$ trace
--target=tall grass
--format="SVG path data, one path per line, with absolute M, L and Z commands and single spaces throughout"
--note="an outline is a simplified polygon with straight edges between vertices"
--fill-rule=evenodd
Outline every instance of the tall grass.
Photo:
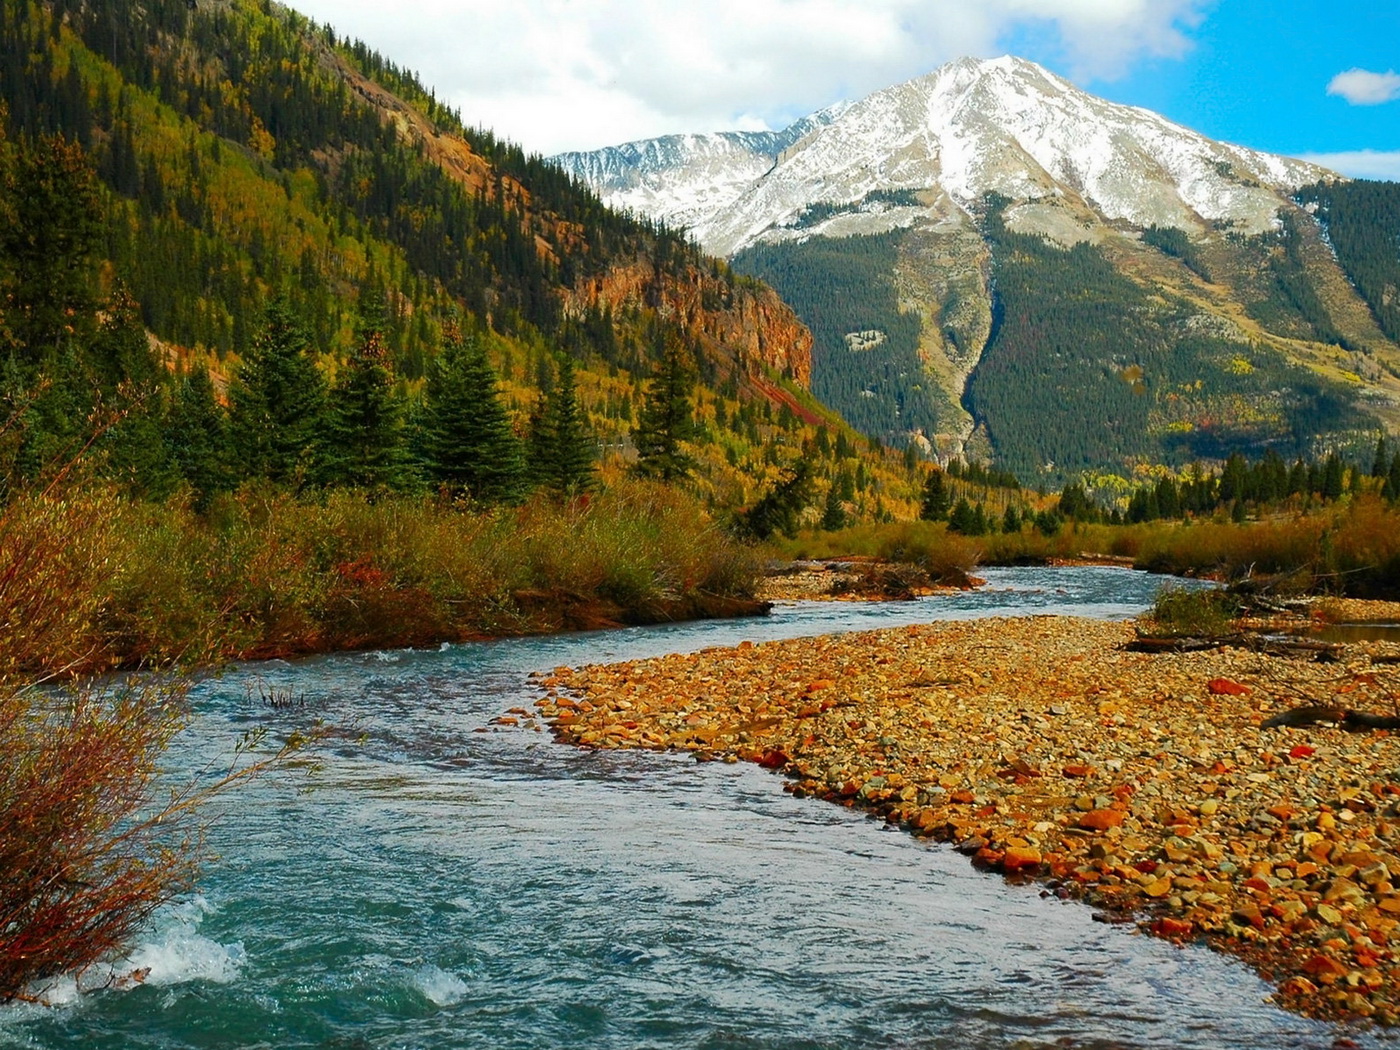
M 1159 572 L 1205 575 L 1234 579 L 1249 575 L 1292 573 L 1291 585 L 1300 590 L 1316 590 L 1361 597 L 1400 597 L 1400 513 L 1372 496 L 1363 496 L 1341 507 L 1306 516 L 1242 524 L 1212 522 L 1155 529 L 1145 534 L 1136 557 L 1137 566 Z
M 716 601 L 752 598 L 761 569 L 757 554 L 719 529 L 691 497 L 656 483 L 624 482 L 591 499 L 564 505 L 542 498 L 519 507 L 476 512 L 420 499 L 368 500 L 354 493 L 336 493 L 314 504 L 272 490 L 247 489 L 199 515 L 183 505 L 135 505 L 96 488 L 61 499 L 43 495 L 17 497 L 9 508 L 11 534 L 0 554 L 0 620 L 6 667 L 32 674 L 61 674 L 226 657 L 261 657 L 356 647 L 406 645 L 471 637 L 678 618 L 712 610 Z M 40 601 L 53 617 L 32 623 L 15 610 Z

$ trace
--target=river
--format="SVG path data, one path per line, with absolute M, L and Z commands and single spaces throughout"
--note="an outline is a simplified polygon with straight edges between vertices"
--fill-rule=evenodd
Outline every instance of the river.
M 144 985 L 83 995 L 58 985 L 54 1008 L 12 1007 L 0 1012 L 0 1046 L 110 1048 L 694 1048 L 698 1050 L 822 1050 L 826 1048 L 1329 1047 L 1342 1035 L 1361 1046 L 1400 1045 L 1384 1032 L 1350 1031 L 1287 1014 L 1268 1002 L 1269 988 L 1238 963 L 1199 947 L 1181 948 L 1091 920 L 1091 909 L 975 872 L 965 858 L 830 804 L 787 796 L 778 777 L 748 765 L 700 764 L 679 755 L 574 751 L 530 730 L 489 728 L 490 719 L 536 698 L 529 671 L 752 641 L 974 616 L 1059 613 L 1122 618 L 1147 606 L 1161 580 L 1114 568 L 988 570 L 983 590 L 904 603 L 781 604 L 769 617 L 244 665 L 194 689 L 195 721 L 171 755 L 186 770 L 227 751 L 238 733 L 253 723 L 319 717 L 350 730 L 311 779 L 292 769 L 269 775 L 223 799 L 209 838 L 220 858 L 209 866 L 199 897 L 162 911 L 126 965 L 151 969 Z M 292 698 L 292 708 L 273 711 L 260 696 Z

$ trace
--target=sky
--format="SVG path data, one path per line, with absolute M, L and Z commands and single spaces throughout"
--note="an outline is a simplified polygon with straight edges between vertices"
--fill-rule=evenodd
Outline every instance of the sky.
M 676 132 L 777 129 L 817 109 L 910 79 L 962 55 L 989 57 L 1010 53 L 1039 62 L 1100 97 L 1149 108 L 1213 138 L 1315 161 L 1354 177 L 1400 179 L 1400 0 L 651 0 L 330 0 L 292 0 L 291 6 L 417 71 L 425 84 L 461 111 L 463 119 L 542 154 L 594 148 Z

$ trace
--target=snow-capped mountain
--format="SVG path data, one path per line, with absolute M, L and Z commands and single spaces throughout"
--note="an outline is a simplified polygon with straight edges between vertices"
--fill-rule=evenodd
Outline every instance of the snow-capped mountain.
M 640 214 L 663 218 L 670 226 L 694 227 L 730 204 L 773 168 L 781 154 L 814 130 L 828 125 L 850 106 L 842 102 L 801 119 L 782 131 L 709 133 L 666 136 L 588 152 L 568 152 L 551 159 L 599 192 L 610 205 Z
M 612 203 L 686 228 L 711 253 L 730 258 L 735 271 L 769 281 L 814 333 L 812 390 L 867 433 L 936 453 L 992 459 L 1028 477 L 1104 468 L 1130 475 L 1144 464 L 1274 446 L 1290 454 L 1366 439 L 1380 423 L 1400 430 L 1400 344 L 1359 290 L 1352 264 L 1328 236 L 1327 200 L 1350 191 L 1344 179 L 1311 164 L 1215 141 L 1146 110 L 1104 101 L 1027 60 L 1005 57 L 988 60 L 960 59 L 924 76 L 814 115 L 781 132 L 676 136 L 555 158 Z
M 990 60 L 960 59 L 924 76 L 814 115 L 782 132 L 675 136 L 554 158 L 597 190 L 607 202 L 687 227 L 709 251 L 727 256 L 758 240 L 821 232 L 802 222 L 811 207 L 846 209 L 834 232 L 860 232 L 916 223 L 923 215 L 969 209 L 990 190 L 1016 201 L 1058 200 L 1089 221 L 1199 228 L 1213 222 L 1232 222 L 1248 233 L 1268 228 L 1283 193 L 1332 174 L 1314 165 L 1214 141 L 1147 110 L 1106 102 L 1029 61 L 1008 56 Z M 870 194 L 918 193 L 919 201 L 897 209 Z

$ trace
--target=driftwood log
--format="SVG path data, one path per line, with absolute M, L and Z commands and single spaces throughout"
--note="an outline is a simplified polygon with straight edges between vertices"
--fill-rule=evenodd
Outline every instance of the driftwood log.
M 1261 728 L 1303 727 L 1321 724 L 1335 724 L 1348 731 L 1361 732 L 1383 729 L 1388 730 L 1400 729 L 1400 717 L 1380 715 L 1344 708 L 1321 705 L 1308 705 L 1290 709 L 1273 716 L 1261 723 Z
M 1267 655 L 1301 657 L 1323 662 L 1329 662 L 1338 659 L 1344 647 L 1341 643 L 1324 642 L 1310 639 L 1269 637 L 1253 633 L 1239 633 L 1214 637 L 1166 636 L 1142 635 L 1125 645 L 1125 650 L 1132 652 L 1159 653 L 1183 653 L 1227 648 L 1241 648 Z

